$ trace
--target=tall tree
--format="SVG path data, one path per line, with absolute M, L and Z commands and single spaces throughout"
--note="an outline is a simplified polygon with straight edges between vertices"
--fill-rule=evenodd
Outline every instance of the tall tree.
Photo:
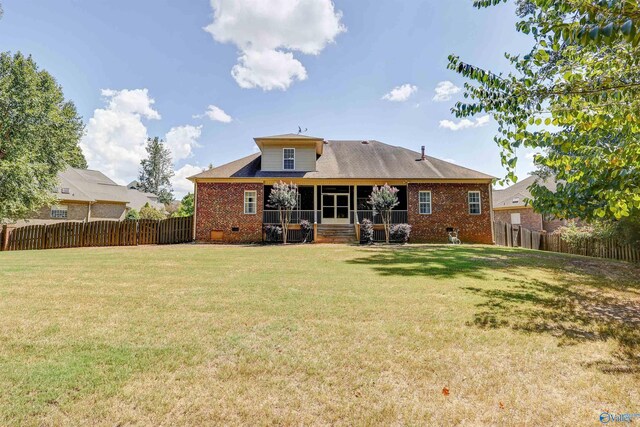
M 495 140 L 502 150 L 502 162 L 508 169 L 507 180 L 516 181 L 517 148 L 528 147 L 542 152 L 533 159 L 542 175 L 554 174 L 559 183 L 554 194 L 542 185 L 534 184 L 531 188 L 533 206 L 542 211 L 565 217 L 617 219 L 640 213 L 640 3 L 635 0 L 521 0 L 517 2 L 519 20 L 516 29 L 532 36 L 533 46 L 528 55 L 507 55 L 515 70 L 507 75 L 497 74 L 466 63 L 455 56 L 450 56 L 449 68 L 475 82 L 465 84 L 465 96 L 473 101 L 457 103 L 452 111 L 460 118 L 484 112 L 494 115 L 499 127 Z M 479 0 L 474 2 L 476 7 L 492 6 L 509 0 Z
M 12 221 L 24 218 L 44 205 L 55 202 L 55 197 L 51 191 L 57 184 L 57 174 L 69 165 L 86 169 L 86 162 L 78 144 L 84 129 L 82 121 L 71 101 L 65 100 L 62 89 L 48 72 L 39 69 L 34 60 L 19 53 L 12 55 L 6 51 L 0 55 L 0 221 Z
M 164 142 L 157 137 L 152 138 L 148 138 L 146 149 L 149 156 L 141 161 L 141 167 L 139 173 L 139 189 L 157 195 L 159 201 L 165 204 L 170 204 L 173 200 L 173 192 L 170 180 L 174 175 L 170 150 L 164 146 Z

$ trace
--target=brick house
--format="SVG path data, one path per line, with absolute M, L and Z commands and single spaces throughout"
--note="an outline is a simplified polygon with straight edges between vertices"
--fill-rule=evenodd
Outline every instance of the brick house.
M 128 188 L 118 184 L 99 171 L 94 170 L 73 168 L 69 167 L 58 174 L 58 186 L 52 190 L 58 200 L 53 206 L 45 206 L 25 220 L 18 221 L 17 225 L 38 224 L 45 224 L 69 221 L 122 220 L 130 209 L 138 210 L 148 202 L 153 207 L 160 209 L 165 209 L 155 195 Z
M 559 227 L 567 225 L 567 219 L 559 219 L 549 215 L 546 215 L 536 212 L 527 200 L 532 198 L 531 194 L 528 189 L 539 178 L 534 175 L 532 175 L 520 181 L 509 187 L 501 190 L 493 190 L 493 206 L 494 220 L 515 226 L 521 226 L 530 230 L 552 232 Z M 551 178 L 543 181 L 544 185 L 552 191 L 556 190 L 555 183 Z
M 371 140 L 339 141 L 300 135 L 289 134 L 255 138 L 259 152 L 190 177 L 195 186 L 195 205 L 194 238 L 199 242 L 249 243 L 263 241 L 265 225 L 280 223 L 278 213 L 266 205 L 272 185 L 280 181 L 298 184 L 299 204 L 292 216 L 293 229 L 303 218 L 314 224 L 314 241 L 335 241 L 337 236 L 350 241 L 355 239 L 358 225 L 365 218 L 373 220 L 377 228 L 381 227 L 381 220 L 366 203 L 373 186 L 388 184 L 398 188 L 399 205 L 394 209 L 392 222 L 412 224 L 411 242 L 447 242 L 449 229 L 459 229 L 462 241 L 472 243 L 492 244 L 491 176 L 428 156 L 417 152 Z

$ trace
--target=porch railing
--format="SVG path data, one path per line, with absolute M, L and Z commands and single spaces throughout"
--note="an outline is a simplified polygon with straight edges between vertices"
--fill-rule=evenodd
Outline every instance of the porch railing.
M 365 218 L 371 221 L 375 224 L 383 224 L 382 219 L 380 215 L 375 213 L 373 210 L 358 210 L 357 213 L 358 218 L 358 222 L 362 222 Z M 407 210 L 391 210 L 391 224 L 398 224 L 407 223 Z
M 321 223 L 322 212 L 319 210 L 316 217 L 314 217 L 314 210 L 295 210 L 291 212 L 291 219 L 290 223 L 295 224 L 299 224 L 301 220 L 306 220 L 312 223 L 317 219 L 317 223 Z M 367 219 L 371 220 L 374 224 L 382 224 L 382 220 L 381 215 L 375 214 L 373 210 L 358 210 L 357 212 L 358 222 L 362 222 L 362 220 Z M 263 210 L 263 224 L 280 224 L 280 213 L 276 210 Z M 407 223 L 407 210 L 393 210 L 391 214 L 391 223 L 394 224 Z M 354 215 L 356 211 L 349 211 L 350 223 L 354 223 Z
M 301 220 L 306 220 L 314 224 L 314 210 L 295 210 L 291 212 L 291 218 L 290 223 L 295 224 L 299 224 Z M 280 212 L 277 210 L 263 210 L 263 224 L 280 224 Z M 320 222 L 319 219 L 318 217 L 318 222 Z

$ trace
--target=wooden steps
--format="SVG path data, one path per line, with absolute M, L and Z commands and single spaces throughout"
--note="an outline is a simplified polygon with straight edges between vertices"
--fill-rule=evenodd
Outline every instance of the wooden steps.
M 317 229 L 317 237 L 316 242 L 321 243 L 355 243 L 356 241 L 355 229 L 353 224 L 318 224 Z

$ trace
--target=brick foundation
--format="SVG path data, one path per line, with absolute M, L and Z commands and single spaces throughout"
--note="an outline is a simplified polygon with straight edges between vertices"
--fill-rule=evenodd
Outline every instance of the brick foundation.
M 196 241 L 200 242 L 221 243 L 250 243 L 262 241 L 263 193 L 263 185 L 255 183 L 197 183 L 196 231 Z M 244 214 L 244 190 L 255 190 L 257 194 L 257 205 L 256 214 Z M 221 240 L 212 240 L 211 231 L 220 231 Z
M 441 243 L 448 242 L 447 227 L 460 229 L 459 236 L 463 243 L 476 243 L 493 244 L 491 221 L 491 210 L 489 194 L 490 188 L 488 184 L 448 184 L 408 184 L 408 222 L 412 225 L 412 229 L 410 241 L 414 243 Z M 480 191 L 481 197 L 481 215 L 469 215 L 468 196 L 468 191 Z M 431 191 L 432 203 L 432 213 L 428 215 L 419 214 L 419 191 Z

